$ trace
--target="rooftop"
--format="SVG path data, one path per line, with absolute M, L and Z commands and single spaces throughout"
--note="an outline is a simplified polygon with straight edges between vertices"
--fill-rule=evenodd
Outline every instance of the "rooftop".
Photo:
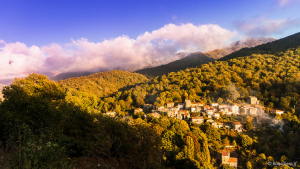
M 192 117 L 192 119 L 203 119 L 203 117 Z
M 228 163 L 229 162 L 237 163 L 237 158 L 229 158 L 229 159 Z
M 234 122 L 235 125 L 241 125 L 241 123 L 239 122 Z
M 222 154 L 222 156 L 229 156 L 229 152 L 225 151 L 223 151 Z

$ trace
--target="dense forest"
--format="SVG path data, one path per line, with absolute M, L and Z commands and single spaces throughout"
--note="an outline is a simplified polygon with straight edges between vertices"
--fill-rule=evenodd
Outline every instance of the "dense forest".
M 238 158 L 238 168 L 277 168 L 267 164 L 272 161 L 285 162 L 293 162 L 299 160 L 300 148 L 299 136 L 300 112 L 299 108 L 300 92 L 300 49 L 299 45 L 283 51 L 259 54 L 255 52 L 244 57 L 237 57 L 223 61 L 216 61 L 193 68 L 171 73 L 149 80 L 143 75 L 121 71 L 111 71 L 78 78 L 73 78 L 57 82 L 51 81 L 45 75 L 32 74 L 22 79 L 15 79 L 11 85 L 4 87 L 3 91 L 4 99 L 0 104 L 0 168 L 148 168 L 233 168 L 227 165 L 221 165 L 217 154 L 227 145 L 235 146 L 235 154 Z M 242 104 L 248 96 L 256 96 L 266 108 L 266 113 L 271 118 L 283 121 L 285 125 L 282 130 L 264 123 L 260 129 L 254 130 L 252 124 L 255 118 L 247 116 L 236 117 L 222 115 L 218 122 L 228 123 L 238 121 L 246 121 L 246 131 L 241 133 L 224 128 L 217 129 L 209 123 L 193 124 L 188 121 L 169 118 L 163 114 L 160 118 L 143 115 L 148 112 L 134 113 L 134 109 L 149 103 L 159 106 L 166 106 L 167 102 L 183 103 L 186 99 L 207 104 L 214 102 L 229 104 L 233 103 Z M 272 108 L 279 108 L 287 112 L 282 115 L 269 114 Z M 108 111 L 115 111 L 118 115 L 113 118 L 102 114 Z

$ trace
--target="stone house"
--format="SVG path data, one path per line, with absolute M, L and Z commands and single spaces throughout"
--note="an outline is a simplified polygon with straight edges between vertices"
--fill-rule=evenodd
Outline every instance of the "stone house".
M 185 109 L 190 109 L 191 107 L 191 101 L 189 100 L 185 100 Z
M 272 113 L 281 115 L 285 112 L 284 111 L 280 110 L 274 110 L 270 112 Z
M 179 109 L 180 110 L 184 109 L 185 104 L 184 103 L 180 103 L 177 105 Z
M 218 107 L 218 103 L 211 103 L 211 106 L 217 108 Z
M 215 122 L 211 124 L 213 125 L 211 126 L 214 126 L 216 128 L 222 128 L 223 127 L 223 123 L 219 123 Z
M 174 106 L 174 102 L 168 102 L 167 104 L 167 108 L 173 108 Z
M 214 113 L 213 116 L 215 119 L 219 119 L 220 117 L 220 113 Z
M 234 129 L 239 132 L 242 132 L 243 128 L 241 123 L 237 122 L 233 122 L 232 125 L 233 129 Z
M 114 117 L 116 116 L 116 112 L 112 111 L 108 111 L 104 114 L 107 116 Z
M 204 122 L 204 118 L 202 117 L 191 117 L 191 122 L 193 123 L 202 124 Z
M 143 112 L 143 109 L 139 108 L 136 108 L 134 111 L 134 113 Z
M 223 152 L 222 153 L 222 164 L 226 164 L 235 168 L 237 168 L 238 163 L 238 159 L 236 158 L 234 158 L 230 157 L 230 152 L 225 151 Z
M 259 101 L 257 100 L 257 97 L 254 96 L 250 96 L 247 98 L 247 103 L 249 103 L 249 104 L 257 104 L 258 103 L 259 104 Z M 258 101 L 258 102 L 257 102 Z
M 144 104 L 143 107 L 145 109 L 155 109 L 155 106 L 151 104 Z

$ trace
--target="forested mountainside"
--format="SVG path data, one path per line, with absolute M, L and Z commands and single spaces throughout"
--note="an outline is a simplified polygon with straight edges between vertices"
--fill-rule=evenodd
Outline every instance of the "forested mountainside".
M 237 41 L 231 44 L 230 45 L 229 47 L 222 49 L 217 49 L 203 53 L 209 57 L 216 59 L 219 59 L 226 55 L 230 54 L 231 53 L 239 50 L 243 48 L 247 48 L 254 47 L 259 45 L 264 44 L 275 41 L 277 39 L 271 38 L 266 37 L 264 38 L 251 38 L 244 41 Z
M 214 61 L 215 60 L 211 58 L 200 52 L 198 52 L 189 55 L 179 60 L 171 62 L 167 64 L 151 68 L 148 68 L 136 71 L 137 73 L 154 76 L 154 77 L 159 76 L 170 73 L 171 72 L 175 72 L 186 69 L 186 68 L 199 66 L 199 65 L 210 62 Z
M 140 74 L 125 71 L 117 70 L 107 71 L 94 74 L 87 76 L 77 77 L 59 81 L 58 83 L 65 87 L 67 91 L 67 95 L 66 99 L 70 100 L 76 105 L 81 105 L 87 108 L 90 107 L 97 108 L 100 98 L 109 96 L 113 94 L 122 89 L 128 88 L 141 83 L 145 83 L 149 80 L 146 77 Z
M 170 73 L 150 80 L 139 74 L 120 71 L 112 71 L 91 75 L 87 77 L 73 78 L 58 82 L 51 81 L 44 75 L 32 74 L 24 79 L 17 79 L 3 90 L 6 99 L 0 103 L 0 168 L 129 168 L 233 168 L 221 162 L 220 155 L 229 144 L 232 149 L 226 149 L 236 160 L 238 168 L 268 168 L 268 162 L 293 162 L 299 160 L 300 148 L 299 136 L 300 114 L 299 106 L 300 94 L 300 45 L 296 48 L 290 48 L 286 51 L 269 54 L 253 54 L 224 61 L 217 61 L 202 65 L 198 67 Z M 253 117 L 242 114 L 238 116 L 227 116 L 221 113 L 220 119 L 213 119 L 218 123 L 231 124 L 235 122 L 245 123 L 245 131 L 239 132 L 223 127 L 218 129 L 208 122 L 197 124 L 171 117 L 163 113 L 159 119 L 149 115 L 152 110 L 135 113 L 135 109 L 149 103 L 159 106 L 166 106 L 167 102 L 181 103 L 187 100 L 207 104 L 215 102 L 228 104 L 235 103 L 242 106 L 248 96 L 256 96 L 260 101 L 261 106 L 265 106 L 266 118 L 280 121 L 284 124 L 279 128 L 268 123 L 256 123 L 259 117 Z M 286 111 L 281 116 L 269 113 L 274 107 Z M 200 113 L 191 113 L 191 117 L 200 117 L 208 121 L 208 116 Z M 117 115 L 112 118 L 103 114 L 109 111 L 114 111 Z
M 215 61 L 214 63 L 204 64 L 198 68 L 193 68 L 182 71 L 169 73 L 167 76 L 158 76 L 149 83 L 140 85 L 127 91 L 119 92 L 117 96 L 111 98 L 111 102 L 106 102 L 102 100 L 99 108 L 103 111 L 107 109 L 113 109 L 114 105 L 120 105 L 120 101 L 124 101 L 130 95 L 132 99 L 131 105 L 135 107 L 141 106 L 145 103 L 141 100 L 146 100 L 157 105 L 164 105 L 168 102 L 183 102 L 186 98 L 192 101 L 213 102 L 220 98 L 225 101 L 243 101 L 237 98 L 245 98 L 251 95 L 255 95 L 261 100 L 261 104 L 273 107 L 277 107 L 288 108 L 298 103 L 300 91 L 298 91 L 300 75 L 299 69 L 300 65 L 300 47 L 293 49 L 288 50 L 284 53 L 280 53 L 277 55 L 261 54 L 255 54 L 245 57 L 241 57 L 225 61 Z M 126 110 L 126 108 L 121 106 L 122 110 Z
M 139 73 L 152 76 L 157 76 L 166 75 L 171 72 L 175 72 L 189 68 L 191 68 L 199 66 L 202 64 L 214 61 L 216 59 L 218 59 L 235 51 L 237 51 L 243 48 L 252 47 L 273 41 L 277 39 L 269 38 L 251 38 L 244 41 L 237 41 L 233 43 L 228 47 L 223 49 L 217 49 L 203 53 L 199 52 L 193 53 L 181 59 L 171 62 L 167 64 L 155 67 L 142 69 L 135 72 Z
M 88 76 L 94 73 L 86 72 L 70 72 L 68 73 L 62 73 L 55 76 L 49 79 L 56 81 L 63 80 L 65 80 L 66 79 L 75 77 Z
M 295 34 L 294 34 L 279 40 L 271 42 L 271 43 L 264 44 L 251 48 L 244 48 L 238 51 L 232 53 L 220 59 L 219 60 L 223 61 L 238 57 L 242 57 L 251 55 L 252 54 L 275 54 L 277 53 L 286 51 L 287 49 L 294 48 L 298 48 L 296 47 L 300 46 L 300 32 Z

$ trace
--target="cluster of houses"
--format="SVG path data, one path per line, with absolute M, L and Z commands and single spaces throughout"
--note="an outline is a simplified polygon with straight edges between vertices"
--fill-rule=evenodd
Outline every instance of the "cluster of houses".
M 227 104 L 210 103 L 210 105 L 206 105 L 200 102 L 192 102 L 186 99 L 184 103 L 179 103 L 175 106 L 175 102 L 169 102 L 164 106 L 155 106 L 151 104 L 146 104 L 141 108 L 136 108 L 133 113 L 146 112 L 151 112 L 147 114 L 146 113 L 145 117 L 150 116 L 157 118 L 161 117 L 162 114 L 181 120 L 189 120 L 193 123 L 201 124 L 205 121 L 211 123 L 214 127 L 219 128 L 225 127 L 229 129 L 232 128 L 239 132 L 243 130 L 242 124 L 238 122 L 235 122 L 231 124 L 226 124 L 214 122 L 221 117 L 221 113 L 224 115 L 237 115 L 242 114 L 254 116 L 264 115 L 264 106 L 259 105 L 259 101 L 255 96 L 251 96 L 246 99 L 247 104 L 245 104 L 241 107 L 236 104 L 231 105 Z M 113 111 L 109 111 L 104 114 L 113 117 L 117 114 Z M 284 112 L 280 110 L 275 110 L 271 113 L 281 114 Z M 206 116 L 208 118 L 203 118 Z
M 226 115 L 247 115 L 256 116 L 257 121 L 264 118 L 259 118 L 265 115 L 263 106 L 259 105 L 259 101 L 255 96 L 251 96 L 247 98 L 246 103 L 241 106 L 234 104 L 233 105 L 225 104 L 211 103 L 210 105 L 206 105 L 200 102 L 192 102 L 186 99 L 184 103 L 179 103 L 175 106 L 175 102 L 169 102 L 164 106 L 155 106 L 151 104 L 146 104 L 141 108 L 136 108 L 134 111 L 135 114 L 142 112 L 149 112 L 144 117 L 150 116 L 156 118 L 160 118 L 162 114 L 166 115 L 166 116 L 175 118 L 177 119 L 190 121 L 193 123 L 201 124 L 205 122 L 209 122 L 213 126 L 216 128 L 222 128 L 233 129 L 238 132 L 242 132 L 244 123 L 237 122 L 227 123 L 221 123 L 215 120 L 220 119 L 221 114 Z M 237 169 L 238 159 L 230 157 L 230 152 L 224 151 L 221 154 L 222 164 L 227 164 Z M 109 111 L 104 114 L 112 117 L 116 116 L 116 112 L 112 111 Z M 284 112 L 280 110 L 274 110 L 270 113 L 279 114 L 283 114 Z

